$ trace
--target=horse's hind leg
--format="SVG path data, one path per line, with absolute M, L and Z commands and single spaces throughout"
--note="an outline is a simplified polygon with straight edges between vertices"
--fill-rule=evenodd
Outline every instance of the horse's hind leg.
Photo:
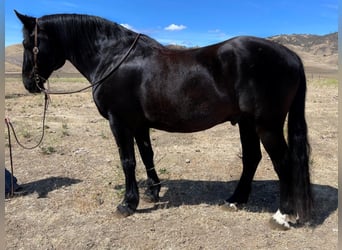
M 124 199 L 121 204 L 117 208 L 117 215 L 125 217 L 131 215 L 136 211 L 139 201 L 139 195 L 138 188 L 135 175 L 135 171 L 136 163 L 134 149 L 134 140 L 132 134 L 129 129 L 125 128 L 120 122 L 113 117 L 110 117 L 109 120 L 111 129 L 116 140 L 117 145 L 119 150 L 120 158 L 123 169 L 125 176 L 125 194 Z
M 260 126 L 258 131 L 262 142 L 272 161 L 275 170 L 279 178 L 280 188 L 280 206 L 277 212 L 273 217 L 272 224 L 282 229 L 286 229 L 290 228 L 290 223 L 296 223 L 296 216 L 294 212 L 294 206 L 292 184 L 292 171 L 292 167 L 289 155 L 288 147 L 284 138 L 282 126 L 278 126 L 280 127 L 276 129 L 261 127 Z
M 258 165 L 261 159 L 260 140 L 256 132 L 255 123 L 253 119 L 244 118 L 239 122 L 240 138 L 242 146 L 242 155 L 243 169 L 241 177 L 233 195 L 227 200 L 224 206 L 227 208 L 236 209 L 236 205 L 246 203 L 248 199 L 251 189 L 251 184 Z
M 143 128 L 138 131 L 135 136 L 136 142 L 141 156 L 144 164 L 146 168 L 147 176 L 148 177 L 147 182 L 148 187 L 145 193 L 144 199 L 147 201 L 151 202 L 155 202 L 159 201 L 159 197 L 160 187 L 161 189 L 160 181 L 156 172 L 153 160 L 154 153 L 153 153 L 149 132 L 149 128 Z

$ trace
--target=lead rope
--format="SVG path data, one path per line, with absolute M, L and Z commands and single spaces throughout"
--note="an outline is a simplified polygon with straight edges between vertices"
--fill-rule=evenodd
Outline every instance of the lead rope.
M 49 98 L 48 95 L 45 95 L 45 101 L 43 114 L 42 125 L 42 133 L 38 143 L 33 146 L 27 146 L 20 142 L 16 133 L 13 125 L 9 118 L 5 118 L 5 122 L 8 128 L 8 131 L 9 137 L 10 135 L 11 130 L 13 134 L 16 141 L 21 148 L 28 150 L 32 150 L 38 147 L 42 143 L 45 133 L 45 129 L 46 113 L 48 108 L 49 100 L 48 102 Z
M 48 107 L 49 102 L 49 98 L 47 94 L 45 94 L 45 99 L 43 115 L 42 124 L 42 133 L 38 143 L 33 146 L 27 146 L 22 143 L 19 139 L 14 128 L 14 126 L 8 117 L 6 118 L 5 119 L 5 123 L 7 128 L 8 140 L 9 152 L 10 156 L 11 176 L 11 191 L 10 196 L 13 197 L 14 195 L 14 170 L 12 146 L 11 133 L 12 132 L 15 139 L 19 146 L 27 150 L 32 150 L 36 148 L 41 145 L 42 142 L 45 134 L 45 128 L 46 114 Z

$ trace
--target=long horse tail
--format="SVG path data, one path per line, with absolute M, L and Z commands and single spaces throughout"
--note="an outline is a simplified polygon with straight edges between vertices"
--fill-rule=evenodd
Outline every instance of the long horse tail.
M 303 66 L 301 63 L 300 76 L 300 80 L 298 89 L 290 108 L 288 116 L 288 142 L 290 157 L 292 165 L 292 184 L 294 207 L 301 222 L 307 221 L 310 219 L 312 210 L 313 203 L 310 179 L 310 172 L 309 168 L 310 160 L 310 155 L 311 149 L 308 140 L 308 131 L 305 116 L 306 83 L 306 79 Z

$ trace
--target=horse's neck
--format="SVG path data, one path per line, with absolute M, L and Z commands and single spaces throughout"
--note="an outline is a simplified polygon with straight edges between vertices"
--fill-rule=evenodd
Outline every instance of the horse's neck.
M 84 41 L 81 34 L 74 34 L 67 39 L 61 42 L 65 48 L 66 52 L 66 59 L 70 61 L 77 69 L 79 72 L 87 78 L 89 82 L 94 83 L 98 81 L 108 74 L 114 66 L 120 55 L 129 45 L 127 45 L 116 38 L 117 36 L 108 34 L 105 36 L 101 34 L 93 35 L 91 40 Z
M 84 48 L 75 46 L 74 49 L 70 50 L 68 54 L 67 58 L 75 67 L 79 72 L 87 78 L 89 82 L 93 83 L 99 80 L 106 72 L 106 70 L 110 65 L 108 61 L 108 57 L 101 56 L 103 52 L 102 51 L 103 49 L 96 45 L 96 43 L 94 40 L 94 44 L 90 45 L 88 48 Z

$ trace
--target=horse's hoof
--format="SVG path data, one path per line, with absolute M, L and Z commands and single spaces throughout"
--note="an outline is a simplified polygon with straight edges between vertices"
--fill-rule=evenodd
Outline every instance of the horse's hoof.
M 269 224 L 271 228 L 271 229 L 275 230 L 284 231 L 289 230 L 291 228 L 290 224 L 286 222 L 281 224 L 275 219 L 273 217 L 269 220 Z
M 229 211 L 234 212 L 239 210 L 238 205 L 237 203 L 231 203 L 226 201 L 225 200 L 223 205 L 221 205 L 221 209 L 226 210 L 224 211 Z
M 274 214 L 270 220 L 270 227 L 273 229 L 278 230 L 282 230 L 282 231 L 291 229 L 293 227 L 290 225 L 295 225 L 297 222 L 298 217 L 296 217 L 292 215 L 282 214 L 278 208 L 278 211 Z
M 125 218 L 129 216 L 134 214 L 135 211 L 132 209 L 126 204 L 120 204 L 119 206 L 118 204 L 117 210 L 115 212 L 115 216 L 118 218 Z

